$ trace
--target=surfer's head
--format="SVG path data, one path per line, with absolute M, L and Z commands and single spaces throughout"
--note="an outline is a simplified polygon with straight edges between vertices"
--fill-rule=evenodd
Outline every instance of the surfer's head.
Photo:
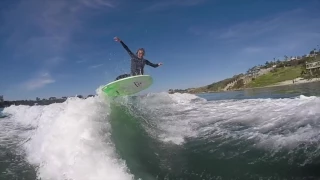
M 136 53 L 139 59 L 140 57 L 140 59 L 143 58 L 144 54 L 145 56 L 145 52 L 144 48 L 139 48 Z

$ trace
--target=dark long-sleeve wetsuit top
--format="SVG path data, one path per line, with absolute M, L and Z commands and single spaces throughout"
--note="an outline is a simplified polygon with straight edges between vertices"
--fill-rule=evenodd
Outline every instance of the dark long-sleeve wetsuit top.
M 149 61 L 150 60 L 144 59 L 145 58 L 140 59 L 133 53 L 131 51 L 121 40 L 120 42 L 124 48 L 129 54 L 131 58 L 131 74 L 132 76 L 137 75 L 143 75 L 144 73 L 144 67 L 146 63 L 148 65 L 155 68 L 159 66 L 158 64 L 154 64 Z

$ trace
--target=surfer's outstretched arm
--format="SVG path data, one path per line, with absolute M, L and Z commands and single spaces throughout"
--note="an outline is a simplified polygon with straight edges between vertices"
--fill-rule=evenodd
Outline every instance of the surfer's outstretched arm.
M 117 37 L 113 38 L 116 39 L 114 40 L 120 42 L 123 47 L 128 53 L 131 57 L 135 56 L 125 43 Z
M 150 62 L 149 60 L 146 60 L 146 64 L 150 66 L 155 68 L 160 66 L 161 65 L 163 64 L 161 63 L 155 64 Z
M 131 57 L 134 56 L 135 56 L 132 52 L 122 40 L 120 40 L 121 45 L 122 45 L 127 52 L 128 52 Z

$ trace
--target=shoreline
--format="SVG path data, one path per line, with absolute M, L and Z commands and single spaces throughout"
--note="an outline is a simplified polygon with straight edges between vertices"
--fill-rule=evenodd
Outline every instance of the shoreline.
M 309 80 L 301 78 L 301 77 L 298 78 L 296 78 L 292 80 L 288 80 L 280 82 L 270 85 L 259 87 L 247 88 L 243 88 L 243 90 L 248 89 L 267 88 L 272 87 L 287 86 L 298 85 L 305 84 L 309 83 L 320 82 L 320 78 L 313 78 Z M 294 84 L 293 82 L 294 80 Z
M 213 93 L 220 93 L 232 91 L 250 90 L 255 89 L 269 88 L 274 87 L 289 86 L 305 84 L 310 83 L 320 82 L 320 78 L 313 78 L 309 80 L 299 77 L 292 80 L 288 80 L 280 82 L 270 85 L 259 87 L 243 88 L 230 90 L 224 91 L 212 91 L 208 92 L 192 93 L 190 94 L 196 94 Z M 293 84 L 293 80 L 295 80 L 295 81 Z

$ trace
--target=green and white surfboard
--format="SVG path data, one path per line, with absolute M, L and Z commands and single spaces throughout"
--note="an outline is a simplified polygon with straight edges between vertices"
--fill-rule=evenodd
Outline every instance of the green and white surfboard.
M 109 96 L 125 96 L 134 94 L 146 89 L 152 85 L 153 81 L 152 77 L 148 75 L 140 75 L 136 76 L 132 76 L 114 81 L 106 85 L 101 90 Z

